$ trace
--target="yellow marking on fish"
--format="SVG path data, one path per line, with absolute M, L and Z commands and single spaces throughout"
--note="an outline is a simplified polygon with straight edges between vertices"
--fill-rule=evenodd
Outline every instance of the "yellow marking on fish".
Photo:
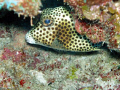
M 73 17 L 69 12 L 68 10 L 67 10 L 63 7 L 57 7 L 55 8 L 48 8 L 44 10 L 43 11 L 41 15 L 40 22 L 31 30 L 26 34 L 26 41 L 29 43 L 33 44 L 37 44 L 49 47 L 55 49 L 69 51 L 78 51 L 83 52 L 94 51 L 98 50 L 99 44 L 95 44 L 91 43 L 91 41 L 85 36 L 81 35 L 75 31 L 75 25 Z

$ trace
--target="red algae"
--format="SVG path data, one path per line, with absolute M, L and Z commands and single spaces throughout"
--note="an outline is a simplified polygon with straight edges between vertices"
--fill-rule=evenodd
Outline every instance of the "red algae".
M 25 80 L 23 79 L 22 78 L 19 82 L 22 87 L 25 83 Z
M 101 25 L 93 24 L 95 25 L 90 25 L 82 21 L 80 22 L 77 20 L 76 19 L 75 26 L 75 27 L 78 33 L 82 35 L 86 35 L 87 37 L 88 38 L 94 43 L 104 42 L 106 37 L 105 36 L 105 30 L 104 29 L 99 26 Z
M 14 62 L 16 62 L 25 61 L 28 57 L 26 53 L 25 55 L 25 53 L 21 51 L 13 50 L 6 48 L 5 47 L 1 57 L 1 60 L 6 60 L 10 59 Z

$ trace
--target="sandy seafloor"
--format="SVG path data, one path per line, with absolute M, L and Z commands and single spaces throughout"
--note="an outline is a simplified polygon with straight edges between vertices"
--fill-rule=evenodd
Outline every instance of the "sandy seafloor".
M 18 18 L 18 16 L 12 12 L 8 12 L 1 18 L 0 19 L 0 90 L 120 90 L 120 53 L 108 50 L 106 47 L 97 52 L 91 52 L 85 53 L 81 52 L 79 53 L 60 51 L 43 47 L 38 45 L 31 45 L 26 43 L 25 40 L 25 34 L 33 27 L 31 27 L 29 22 L 29 18 L 23 19 L 23 17 Z M 35 17 L 38 18 L 34 19 L 34 23 L 39 20 L 38 19 L 40 17 Z

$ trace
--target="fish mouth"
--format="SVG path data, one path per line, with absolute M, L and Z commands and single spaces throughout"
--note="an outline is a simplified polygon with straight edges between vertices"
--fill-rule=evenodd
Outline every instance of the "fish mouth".
M 29 32 L 28 32 L 25 37 L 26 42 L 31 44 L 35 44 L 36 43 L 34 39 Z

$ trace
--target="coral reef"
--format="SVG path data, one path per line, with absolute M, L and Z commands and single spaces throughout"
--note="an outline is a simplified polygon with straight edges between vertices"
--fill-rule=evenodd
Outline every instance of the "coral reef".
M 120 6 L 120 1 L 115 1 L 115 2 L 111 0 L 95 0 L 91 2 L 91 0 L 88 1 L 84 0 L 79 1 L 80 0 L 64 0 L 64 2 L 68 3 L 74 10 L 75 12 L 71 13 L 74 15 L 75 21 L 75 27 L 78 33 L 83 34 L 81 35 L 86 35 L 93 43 L 104 42 L 108 44 L 108 48 L 112 50 L 120 51 L 120 29 L 119 31 L 120 23 L 119 25 L 120 19 L 120 12 L 119 14 Z M 78 4 L 80 3 L 81 3 L 82 4 Z
M 0 3 L 0 9 L 5 8 L 9 10 L 11 10 L 16 11 L 14 12 L 18 14 L 18 16 L 23 15 L 25 16 L 23 17 L 25 17 L 29 16 L 31 19 L 31 25 L 33 25 L 32 22 L 32 18 L 34 18 L 34 16 L 38 15 L 40 11 L 39 12 L 40 6 L 42 6 L 41 0 L 1 0 Z
M 120 90 L 120 53 L 113 52 L 109 52 L 103 49 L 98 52 L 81 53 L 77 52 L 78 53 L 70 52 L 64 52 L 46 48 L 47 47 L 43 47 L 35 45 L 30 45 L 26 43 L 25 42 L 25 35 L 30 28 L 31 28 L 29 24 L 29 19 L 28 21 L 21 19 L 18 23 L 18 19 L 14 19 L 14 21 L 9 23 L 10 22 L 5 23 L 4 18 L 3 21 L 0 17 L 0 43 L 1 41 L 0 48 L 0 90 Z M 75 23 L 75 27 L 78 33 L 85 35 L 94 43 L 101 42 L 106 42 L 111 50 L 115 49 L 119 51 L 119 41 L 120 43 L 119 34 L 120 33 L 119 26 L 120 28 L 119 19 L 119 5 L 120 5 L 118 1 L 109 3 L 106 6 L 102 5 L 104 2 L 107 3 L 106 0 L 97 0 L 96 1 L 96 3 L 86 6 L 82 5 L 83 8 L 94 7 L 100 7 L 97 9 L 98 8 L 93 9 L 96 10 L 100 13 L 95 17 L 93 17 L 92 13 L 89 13 L 90 15 L 85 14 L 85 11 L 84 14 L 80 19 L 80 16 L 72 12 L 72 15 L 74 15 Z M 85 1 L 80 1 L 86 3 L 87 1 L 88 0 L 83 0 Z M 100 1 L 100 6 L 97 2 L 98 1 Z M 94 14 L 97 14 L 95 11 L 94 10 Z M 92 0 L 88 1 L 91 2 Z

